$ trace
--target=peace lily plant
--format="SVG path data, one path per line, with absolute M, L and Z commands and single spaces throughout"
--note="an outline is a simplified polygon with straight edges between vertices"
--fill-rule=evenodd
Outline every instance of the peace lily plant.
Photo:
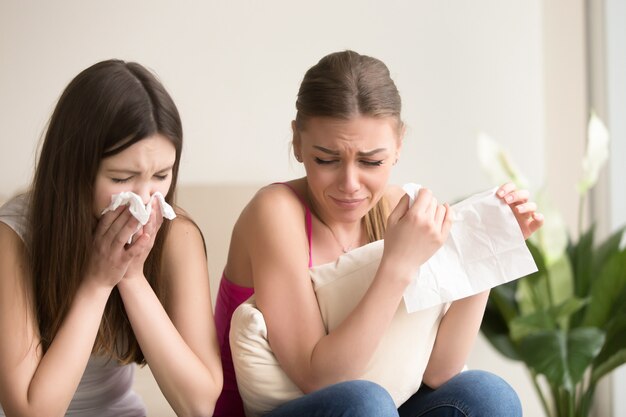
M 621 243 L 624 237 L 624 227 L 605 239 L 597 242 L 594 225 L 583 231 L 583 210 L 589 191 L 597 182 L 599 173 L 609 157 L 609 135 L 602 121 L 592 113 L 588 125 L 586 154 L 582 162 L 583 176 L 576 186 L 580 197 L 578 230 L 576 237 L 569 234 L 561 217 L 538 192 L 537 200 L 546 219 L 544 225 L 527 243 L 539 270 L 529 276 L 492 289 L 481 330 L 493 346 L 505 356 L 525 364 L 548 417 L 588 417 L 598 382 L 612 371 L 626 362 L 626 250 Z M 485 134 L 478 134 L 478 153 L 482 165 L 496 183 L 512 181 L 521 187 L 528 187 L 528 183 L 502 148 Z

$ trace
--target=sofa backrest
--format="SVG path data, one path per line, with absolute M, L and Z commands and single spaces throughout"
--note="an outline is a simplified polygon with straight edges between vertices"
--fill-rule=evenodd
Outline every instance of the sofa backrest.
M 221 276 L 226 261 L 233 226 L 242 210 L 261 186 L 249 184 L 240 185 L 204 184 L 197 185 L 182 185 L 178 187 L 176 200 L 178 205 L 186 211 L 197 224 L 203 233 L 206 244 L 213 307 Z

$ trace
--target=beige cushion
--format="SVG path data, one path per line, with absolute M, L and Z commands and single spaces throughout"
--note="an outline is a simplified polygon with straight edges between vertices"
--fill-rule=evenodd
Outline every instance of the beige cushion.
M 232 355 L 240 391 L 247 416 L 258 416 L 291 399 L 298 398 L 302 393 L 282 370 L 271 350 L 267 338 L 267 329 L 261 312 L 256 308 L 253 297 L 235 311 L 231 324 L 230 340 Z M 439 323 L 445 311 L 444 305 L 408 314 L 402 301 L 376 352 L 362 375 L 362 379 L 373 381 L 387 389 L 398 407 L 418 389 L 433 346 Z M 383 241 L 379 241 L 359 248 L 344 255 L 335 262 L 311 268 L 310 273 L 326 329 L 330 332 L 340 324 L 359 302 L 375 276 L 382 254 Z

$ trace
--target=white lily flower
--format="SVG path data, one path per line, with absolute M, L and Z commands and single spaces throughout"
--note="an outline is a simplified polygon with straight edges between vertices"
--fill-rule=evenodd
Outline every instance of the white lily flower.
M 528 181 L 516 167 L 504 149 L 494 140 L 484 132 L 479 132 L 477 136 L 477 150 L 479 160 L 483 169 L 490 177 L 495 184 L 502 184 L 506 182 L 513 182 L 519 187 L 524 188 L 528 188 Z
M 568 242 L 568 238 L 567 227 L 564 219 L 552 202 L 544 189 L 536 193 L 537 204 L 542 208 L 542 212 L 545 220 L 544 224 L 530 239 L 540 248 L 547 266 L 549 266 L 553 264 L 565 255 Z
M 588 124 L 587 139 L 587 146 L 586 153 L 583 159 L 583 176 L 581 180 L 578 184 L 578 190 L 580 195 L 584 195 L 587 191 L 595 185 L 598 179 L 600 171 L 607 161 L 609 157 L 609 134 L 606 127 L 600 118 L 594 113 L 592 113 Z

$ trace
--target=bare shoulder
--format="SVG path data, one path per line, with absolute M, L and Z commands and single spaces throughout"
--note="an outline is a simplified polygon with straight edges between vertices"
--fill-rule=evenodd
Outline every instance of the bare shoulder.
M 169 234 L 168 237 L 168 244 L 181 244 L 185 241 L 190 240 L 194 242 L 198 240 L 203 241 L 202 233 L 196 222 L 194 222 L 190 215 L 181 210 L 177 211 L 177 215 L 175 219 L 171 221 Z
M 264 187 L 259 190 L 244 209 L 237 223 L 239 227 L 247 225 L 251 222 L 255 224 L 259 221 L 268 222 L 275 220 L 289 221 L 291 219 L 302 219 L 304 211 L 303 205 L 298 196 L 303 197 L 306 190 L 299 179 L 291 182 L 283 184 L 271 184 Z
M 171 272 L 184 265 L 188 265 L 190 262 L 195 260 L 206 265 L 206 250 L 203 236 L 198 226 L 188 215 L 183 212 L 179 212 L 176 218 L 171 221 L 169 232 L 164 245 L 164 266 L 165 270 Z
M 5 267 L 13 266 L 12 267 L 18 266 L 24 270 L 26 257 L 26 248 L 23 241 L 13 229 L 4 223 L 0 221 L 0 259 L 3 259 L 0 263 L 2 272 L 6 272 Z M 0 280 L 0 281 L 4 281 L 4 279 Z
M 28 333 L 35 328 L 32 312 L 27 306 L 33 306 L 32 292 L 29 283 L 30 272 L 27 262 L 26 248 L 22 240 L 12 228 L 0 221 L 0 326 L 1 334 L 11 334 L 14 340 L 18 340 L 20 335 L 35 333 Z M 29 323 L 24 327 L 24 321 L 19 320 L 24 317 Z

